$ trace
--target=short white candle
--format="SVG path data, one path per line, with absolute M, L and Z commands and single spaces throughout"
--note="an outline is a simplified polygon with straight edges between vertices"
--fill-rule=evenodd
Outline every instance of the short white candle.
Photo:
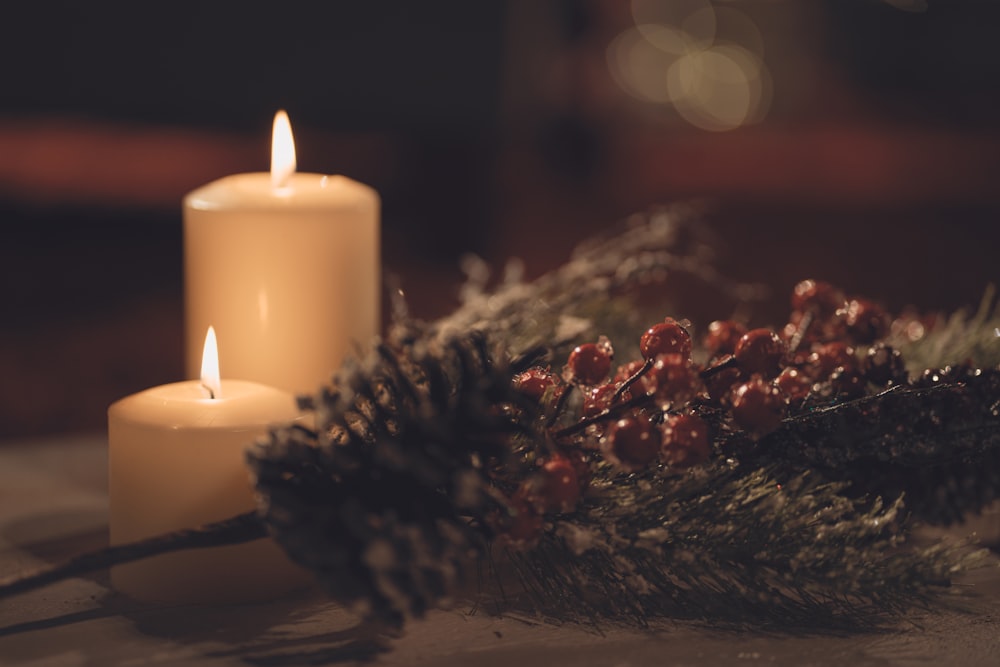
M 118 401 L 108 409 L 109 455 L 110 543 L 117 545 L 225 519 L 252 510 L 255 505 L 245 460 L 245 449 L 273 423 L 294 421 L 300 414 L 290 393 L 248 381 L 218 380 L 217 359 L 214 371 L 208 362 L 203 381 L 188 381 L 151 388 Z M 112 585 L 119 591 L 139 600 L 174 602 L 234 602 L 270 598 L 308 582 L 308 573 L 289 562 L 278 545 L 267 538 L 240 545 L 175 552 L 112 568 Z M 205 357 L 211 359 L 213 353 L 207 340 Z
M 201 337 L 211 323 L 226 344 L 221 351 L 226 376 L 255 381 L 296 393 L 311 393 L 328 380 L 355 346 L 367 344 L 379 331 L 380 256 L 379 197 L 373 189 L 345 177 L 295 172 L 294 143 L 283 111 L 275 119 L 272 172 L 230 175 L 188 194 L 184 201 L 184 237 L 187 371 L 190 378 L 197 377 Z

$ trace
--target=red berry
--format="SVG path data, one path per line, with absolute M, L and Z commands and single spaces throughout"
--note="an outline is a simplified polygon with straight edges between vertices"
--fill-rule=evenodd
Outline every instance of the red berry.
M 651 424 L 649 420 L 641 417 L 624 417 L 612 425 L 606 438 L 607 452 L 610 458 L 627 470 L 632 471 L 640 470 L 647 466 L 657 458 L 661 444 L 661 438 L 660 431 Z
M 863 369 L 867 380 L 878 386 L 886 386 L 890 384 L 903 384 L 907 381 L 908 377 L 903 360 L 899 351 L 883 343 L 878 343 L 869 349 L 863 363 Z
M 749 331 L 740 338 L 735 347 L 734 354 L 738 367 L 746 373 L 759 373 L 768 377 L 774 377 L 779 371 L 787 351 L 787 346 L 778 335 L 769 329 L 760 328 Z
M 845 297 L 843 292 L 829 283 L 810 279 L 802 281 L 795 285 L 791 299 L 791 305 L 794 310 L 805 312 L 811 312 L 823 319 L 834 315 L 838 309 L 844 305 Z
M 799 370 L 793 367 L 787 367 L 779 374 L 774 383 L 784 395 L 790 404 L 795 405 L 802 401 L 810 392 L 812 385 L 812 380 Z
M 799 332 L 801 321 L 803 316 L 801 312 L 797 311 L 792 311 L 790 314 L 789 322 L 785 324 L 780 333 L 783 340 L 790 342 Z
M 687 330 L 672 318 L 668 318 L 663 322 L 652 326 L 643 334 L 640 340 L 640 351 L 645 360 L 653 359 L 662 354 L 679 354 L 686 359 L 690 358 L 692 349 L 691 337 Z
M 889 331 L 890 319 L 887 313 L 878 305 L 868 300 L 855 298 L 848 302 L 841 312 L 844 318 L 847 328 L 847 332 L 855 342 L 865 345 L 870 344 L 885 337 Z
M 708 436 L 708 424 L 702 419 L 695 415 L 673 415 L 667 418 L 663 429 L 664 435 L 661 450 L 661 458 L 673 467 L 684 468 L 702 464 L 709 459 L 711 451 Z
M 554 386 L 557 382 L 556 376 L 547 369 L 536 367 L 518 374 L 514 378 L 514 385 L 515 389 L 532 399 L 540 402 L 546 391 L 549 387 Z
M 732 354 L 739 339 L 747 332 L 747 328 L 743 324 L 733 320 L 719 320 L 711 322 L 708 326 L 708 331 L 705 337 L 704 346 L 711 356 L 716 356 L 728 354 Z
M 730 401 L 733 388 L 742 381 L 746 377 L 738 367 L 731 366 L 711 374 L 703 378 L 703 382 L 711 400 L 716 403 L 727 407 L 730 405 Z
M 643 378 L 648 391 L 653 391 L 658 399 L 678 403 L 687 401 L 693 396 L 696 390 L 697 376 L 692 368 L 688 359 L 678 354 L 668 354 L 659 356 L 650 370 Z
M 545 512 L 567 512 L 572 510 L 579 500 L 581 491 L 579 480 L 574 466 L 568 459 L 557 455 L 543 464 L 541 471 L 542 482 L 539 492 L 543 507 Z
M 840 341 L 821 344 L 814 347 L 807 360 L 814 378 L 818 380 L 826 380 L 833 372 L 839 368 L 854 370 L 858 364 L 854 348 Z
M 784 414 L 785 406 L 785 400 L 778 388 L 758 376 L 739 386 L 734 390 L 732 400 L 732 415 L 738 425 L 755 436 L 761 436 L 776 430 L 780 424 Z
M 617 389 L 616 384 L 605 384 L 590 388 L 584 394 L 582 412 L 582 416 L 585 418 L 595 417 L 611 406 L 612 399 Z
M 795 286 L 791 300 L 794 311 L 784 332 L 789 341 L 794 337 L 808 344 L 813 342 L 836 340 L 843 337 L 846 329 L 841 311 L 847 303 L 842 291 L 828 283 L 806 279 Z
M 506 510 L 491 516 L 489 523 L 497 534 L 508 543 L 514 546 L 528 546 L 536 541 L 541 536 L 543 527 L 543 517 L 523 493 L 520 491 L 508 501 Z
M 595 385 L 607 379 L 611 366 L 611 355 L 610 345 L 603 345 L 588 343 L 576 347 L 570 355 L 568 361 L 569 381 L 587 385 Z
M 849 368 L 839 367 L 830 375 L 830 383 L 835 394 L 844 399 L 858 398 L 862 396 L 866 393 L 867 381 L 860 371 L 854 368 Z
M 796 352 L 806 349 L 813 343 L 837 340 L 844 337 L 846 329 L 843 319 L 839 314 L 824 318 L 812 314 L 794 310 L 790 315 L 788 324 L 784 325 L 780 336 L 790 344 L 794 341 L 798 340 L 798 345 L 795 349 Z

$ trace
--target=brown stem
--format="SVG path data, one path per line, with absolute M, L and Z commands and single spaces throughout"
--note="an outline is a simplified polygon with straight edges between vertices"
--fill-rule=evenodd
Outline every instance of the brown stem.
M 655 393 L 648 393 L 646 394 L 640 394 L 626 401 L 619 403 L 613 405 L 594 416 L 583 418 L 579 421 L 556 432 L 554 436 L 557 440 L 579 432 L 585 429 L 590 425 L 610 420 L 623 414 L 632 408 L 639 407 L 648 403 L 654 398 Z
M 612 397 L 611 403 L 616 403 L 626 391 L 646 373 L 653 365 L 654 361 L 650 358 L 645 360 L 645 361 L 641 368 L 623 382 L 621 386 L 617 389 Z
M 555 402 L 545 422 L 546 428 L 552 427 L 560 416 L 565 408 L 569 395 L 573 390 L 576 385 L 569 385 L 556 391 L 561 391 L 556 398 Z
M 267 536 L 266 526 L 256 512 L 252 511 L 194 529 L 176 531 L 126 544 L 113 546 L 80 555 L 58 564 L 44 566 L 33 571 L 0 579 L 0 599 L 15 595 L 83 574 L 169 552 L 189 549 L 222 546 L 253 541 Z
M 702 379 L 706 379 L 728 368 L 737 367 L 736 357 L 732 355 L 726 355 L 722 360 L 712 366 L 701 371 L 699 375 Z

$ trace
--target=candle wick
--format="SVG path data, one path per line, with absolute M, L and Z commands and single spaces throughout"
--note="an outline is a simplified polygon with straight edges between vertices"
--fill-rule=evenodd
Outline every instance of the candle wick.
M 214 399 L 216 398 L 214 390 L 211 387 L 204 383 L 202 383 L 201 386 L 206 389 L 209 393 L 209 397 L 210 399 Z

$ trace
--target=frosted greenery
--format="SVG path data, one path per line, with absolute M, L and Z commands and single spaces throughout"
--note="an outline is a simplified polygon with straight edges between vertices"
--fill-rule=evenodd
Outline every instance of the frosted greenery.
M 664 617 L 787 627 L 868 627 L 931 600 L 958 573 L 983 561 L 984 553 L 958 544 L 915 545 L 909 533 L 920 520 L 947 523 L 988 503 L 1000 486 L 1000 426 L 993 406 L 1000 397 L 1000 372 L 940 379 L 932 386 L 897 387 L 859 400 L 823 405 L 787 420 L 778 431 L 758 441 L 719 419 L 714 463 L 679 473 L 659 464 L 633 475 L 598 460 L 586 499 L 572 512 L 547 516 L 538 542 L 511 548 L 497 541 L 491 517 L 512 512 L 510 494 L 551 451 L 550 416 L 536 412 L 510 389 L 513 374 L 538 361 L 560 369 L 571 342 L 604 334 L 633 341 L 645 323 L 636 318 L 632 297 L 646 286 L 662 284 L 680 271 L 703 280 L 728 299 L 757 299 L 758 288 L 729 282 L 712 267 L 710 245 L 687 220 L 688 211 L 673 207 L 633 218 L 615 234 L 583 244 L 565 266 L 527 283 L 514 263 L 492 288 L 490 273 L 482 262 L 469 258 L 462 304 L 455 313 L 432 324 L 409 320 L 400 302 L 390 335 L 369 357 L 345 368 L 330 387 L 302 403 L 317 412 L 317 430 L 281 429 L 251 454 L 264 516 L 277 540 L 300 562 L 316 570 L 329 593 L 371 618 L 394 625 L 453 600 L 470 574 L 468 557 L 479 564 L 481 594 L 493 608 L 527 607 L 554 620 L 647 622 Z M 967 358 L 982 364 L 994 353 L 997 316 L 989 293 L 977 315 L 957 315 L 905 349 L 920 366 Z M 596 435 L 581 430 L 578 446 L 596 450 Z M 560 408 L 572 414 L 580 398 L 571 396 Z
M 992 285 L 986 289 L 977 311 L 960 310 L 948 316 L 940 316 L 928 330 L 919 324 L 917 330 L 924 333 L 912 341 L 903 329 L 898 331 L 893 342 L 902 350 L 909 371 L 913 374 L 919 373 L 926 369 L 970 362 L 979 367 L 997 367 L 1000 363 L 1000 303 L 997 299 L 996 288 Z

